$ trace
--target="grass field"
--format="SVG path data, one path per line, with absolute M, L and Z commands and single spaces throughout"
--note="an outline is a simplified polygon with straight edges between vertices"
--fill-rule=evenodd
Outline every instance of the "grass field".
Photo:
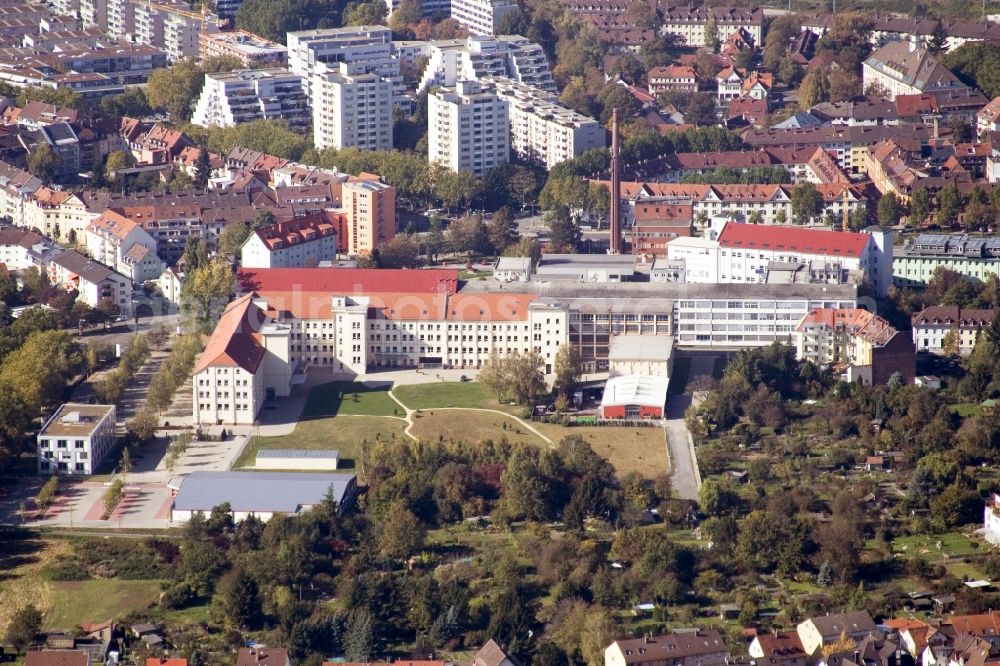
M 388 396 L 388 385 L 370 386 L 361 383 L 345 382 L 332 382 L 314 387 L 310 393 L 303 411 L 301 421 L 329 418 L 340 415 L 386 416 L 391 416 L 403 410 Z
M 983 415 L 984 409 L 982 405 L 975 403 L 963 403 L 948 406 L 949 411 L 963 418 Z
M 393 390 L 394 395 L 410 409 L 429 409 L 447 407 L 459 407 L 496 409 L 510 413 L 520 413 L 520 406 L 502 405 L 478 382 L 439 382 L 433 383 L 397 386 Z
M 936 535 L 926 535 L 896 538 L 892 543 L 893 553 L 904 553 L 909 556 L 918 555 L 931 560 L 937 560 L 945 556 L 952 557 L 970 555 L 980 552 L 978 544 L 959 532 L 952 532 Z
M 326 418 L 315 416 L 310 420 L 300 420 L 292 434 L 278 437 L 259 437 L 250 442 L 236 461 L 234 467 L 253 467 L 257 451 L 262 448 L 340 450 L 340 468 L 353 469 L 361 441 L 372 442 L 404 437 L 405 422 L 401 419 L 382 416 L 361 416 L 343 415 Z
M 160 581 L 152 580 L 116 580 L 92 580 L 73 582 L 54 582 L 46 583 L 50 597 L 50 612 L 45 615 L 45 625 L 49 628 L 71 629 L 83 622 L 98 622 L 114 618 L 120 618 L 133 611 L 140 611 L 147 608 L 157 600 L 160 592 Z
M 423 410 L 414 420 L 414 425 L 410 432 L 413 436 L 422 441 L 431 442 L 438 441 L 440 437 L 446 440 L 477 442 L 489 439 L 497 441 L 504 437 L 513 442 L 521 442 L 541 446 L 547 443 L 513 419 L 496 413 L 458 410 Z
M 531 423 L 534 427 L 557 443 L 564 437 L 579 436 L 584 438 L 595 452 L 609 461 L 620 476 L 636 471 L 649 479 L 668 472 L 670 468 L 666 450 L 665 432 L 660 428 L 628 428 L 606 427 L 566 427 L 542 423 Z

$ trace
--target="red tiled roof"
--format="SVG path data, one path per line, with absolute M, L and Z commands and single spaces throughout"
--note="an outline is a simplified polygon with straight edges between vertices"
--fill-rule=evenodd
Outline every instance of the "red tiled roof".
M 872 238 L 867 234 L 852 232 L 842 232 L 782 226 L 758 225 L 728 222 L 719 237 L 721 247 L 733 247 L 778 250 L 791 250 L 819 254 L 859 257 Z
M 164 658 L 150 657 L 146 659 L 145 666 L 187 666 L 188 664 L 187 660 L 182 658 Z
M 26 653 L 24 662 L 25 666 L 86 666 L 89 662 L 87 653 L 81 650 L 43 650 L 41 651 L 30 651 Z
M 248 294 L 229 304 L 219 321 L 198 361 L 192 374 L 196 374 L 211 366 L 239 367 L 250 373 L 255 373 L 264 355 L 264 350 L 257 337 L 257 330 L 266 318 L 264 312 L 252 302 L 254 294 Z
M 800 654 L 805 655 L 799 636 L 796 632 L 783 632 L 779 633 L 761 633 L 757 634 L 756 639 L 765 657 L 769 657 L 775 655 L 785 655 Z
M 242 291 L 284 292 L 302 291 L 335 293 L 344 295 L 378 293 L 390 293 L 404 291 L 418 293 L 457 292 L 458 275 L 456 270 L 442 269 L 424 269 L 418 270 L 396 269 L 300 268 L 272 268 L 268 269 L 241 269 L 236 275 Z

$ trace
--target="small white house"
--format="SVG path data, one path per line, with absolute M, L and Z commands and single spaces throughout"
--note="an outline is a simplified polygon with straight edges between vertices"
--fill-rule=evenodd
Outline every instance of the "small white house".
M 37 437 L 39 474 L 92 475 L 105 456 L 115 445 L 116 409 L 114 405 L 100 405 L 65 403 L 45 423 Z
M 270 449 L 260 449 L 256 455 L 255 468 L 273 470 L 308 470 L 333 471 L 338 468 L 339 456 L 338 450 Z
M 986 502 L 984 513 L 984 538 L 990 543 L 994 545 L 1000 545 L 1000 494 L 994 493 L 991 499 Z
M 531 276 L 531 259 L 527 257 L 499 257 L 493 267 L 493 279 L 500 282 L 524 282 L 530 280 Z

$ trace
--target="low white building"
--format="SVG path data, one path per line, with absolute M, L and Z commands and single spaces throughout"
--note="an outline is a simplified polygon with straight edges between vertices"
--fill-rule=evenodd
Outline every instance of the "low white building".
M 299 515 L 319 505 L 329 496 L 341 507 L 352 503 L 356 492 L 356 478 L 354 474 L 339 473 L 241 472 L 193 472 L 182 480 L 172 502 L 170 520 L 177 523 L 189 521 L 195 514 L 209 515 L 214 508 L 228 502 L 234 521 L 239 522 L 251 516 L 266 522 L 276 515 Z
M 530 257 L 506 257 L 500 256 L 494 264 L 493 269 L 493 280 L 501 282 L 524 282 L 530 280 L 532 273 L 532 262 Z
M 15 227 L 0 227 L 0 264 L 4 265 L 8 271 L 19 271 L 36 264 L 37 258 L 45 249 L 51 246 L 50 242 L 42 236 L 26 229 Z
M 66 250 L 57 253 L 50 258 L 45 266 L 51 282 L 68 290 L 74 290 L 78 292 L 77 300 L 93 307 L 106 300 L 117 305 L 124 315 L 129 315 L 131 311 L 132 280 L 124 275 L 73 250 Z
M 164 266 L 156 253 L 157 241 L 138 223 L 111 209 L 96 217 L 87 227 L 84 239 L 87 252 L 91 257 L 129 277 L 137 284 L 156 279 L 163 272 Z
M 115 405 L 101 405 L 65 403 L 43 425 L 37 437 L 38 451 L 38 474 L 83 475 L 93 474 L 109 451 L 115 447 L 116 411 Z
M 685 275 L 688 282 L 732 283 L 766 283 L 770 271 L 777 264 L 804 265 L 810 282 L 826 282 L 841 284 L 863 279 L 881 295 L 885 294 L 892 283 L 892 247 L 891 232 L 875 228 L 865 232 L 847 232 L 750 224 L 724 221 L 708 230 L 709 238 L 677 238 L 667 244 L 667 259 L 685 261 Z
M 983 537 L 990 543 L 994 545 L 1000 545 L 1000 494 L 994 493 L 992 497 L 986 502 L 984 513 L 984 528 Z
M 178 271 L 176 267 L 172 266 L 165 269 L 157 279 L 157 285 L 164 299 L 170 303 L 176 305 L 180 305 L 183 278 L 183 274 Z
M 255 468 L 271 470 L 297 470 L 332 471 L 338 469 L 339 451 L 335 450 L 274 449 L 260 449 L 257 453 L 255 460 Z
M 614 336 L 610 342 L 608 356 L 609 376 L 628 375 L 645 375 L 665 378 L 669 379 L 672 367 L 674 342 L 672 336 L 637 335 L 633 336 Z
M 244 243 L 240 252 L 241 267 L 246 268 L 288 268 L 317 266 L 320 262 L 334 260 L 337 254 L 337 233 L 335 227 L 323 217 L 309 216 L 267 226 L 255 230 Z
M 634 277 L 636 258 L 631 255 L 614 255 L 596 254 L 592 255 L 576 254 L 543 254 L 539 260 L 535 270 L 536 279 L 544 281 L 559 280 L 592 283 L 615 282 L 628 282 Z

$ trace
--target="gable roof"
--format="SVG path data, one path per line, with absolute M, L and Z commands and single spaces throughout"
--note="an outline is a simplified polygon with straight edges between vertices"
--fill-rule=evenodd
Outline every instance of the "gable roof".
M 765 225 L 756 225 L 728 221 L 719 237 L 719 242 L 721 247 L 798 251 L 809 253 L 842 256 L 859 257 L 872 238 L 868 234 L 853 232 L 842 232 L 792 227 Z
M 258 328 L 264 323 L 266 317 L 263 311 L 252 302 L 254 294 L 248 294 L 229 304 L 217 324 L 192 374 L 196 374 L 211 366 L 238 367 L 250 373 L 255 373 L 264 355 L 264 349 L 259 340 Z
M 341 502 L 355 482 L 355 475 L 348 473 L 272 472 L 218 472 L 196 471 L 184 478 L 174 499 L 173 509 L 181 511 L 207 511 L 227 501 L 232 510 L 238 512 L 262 512 L 295 513 L 303 508 L 319 504 L 332 488 L 335 501 Z M 237 666 L 285 666 L 288 651 L 279 648 L 241 648 L 237 661 Z
M 519 666 L 519 661 L 509 655 L 505 651 L 494 639 L 489 639 L 476 653 L 474 659 L 474 666 L 501 666 L 505 661 L 509 661 L 516 666 Z
M 288 653 L 287 649 L 281 648 L 272 648 L 262 647 L 248 648 L 244 647 L 239 649 L 236 666 L 285 666 L 288 662 Z
M 614 644 L 618 647 L 628 664 L 670 661 L 683 658 L 722 653 L 728 653 L 728 648 L 717 630 L 705 629 L 688 632 L 676 632 L 652 637 L 617 640 Z
M 952 72 L 942 65 L 938 61 L 928 50 L 907 42 L 895 41 L 887 44 L 873 53 L 863 64 L 886 76 L 922 91 L 936 89 L 965 87 Z
M 988 326 L 1000 313 L 1000 309 L 983 309 L 961 308 L 957 306 L 930 306 L 912 316 L 912 326 L 929 326 L 933 325 L 956 326 L 960 328 L 982 328 Z
M 801 640 L 796 632 L 777 632 L 773 633 L 759 633 L 756 637 L 757 642 L 762 652 L 765 657 L 778 656 L 805 655 Z
M 87 666 L 91 663 L 88 654 L 81 650 L 43 650 L 41 651 L 31 651 L 27 652 L 24 662 L 25 666 Z
M 456 270 L 446 269 L 363 269 L 341 268 L 271 268 L 267 269 L 241 269 L 237 275 L 238 284 L 245 291 L 280 292 L 304 291 L 349 294 L 364 294 L 379 292 L 456 293 L 458 285 L 458 274 Z
M 824 638 L 831 636 L 836 637 L 843 633 L 851 634 L 874 631 L 875 627 L 873 619 L 867 611 L 856 611 L 846 613 L 813 617 L 808 620 Z

